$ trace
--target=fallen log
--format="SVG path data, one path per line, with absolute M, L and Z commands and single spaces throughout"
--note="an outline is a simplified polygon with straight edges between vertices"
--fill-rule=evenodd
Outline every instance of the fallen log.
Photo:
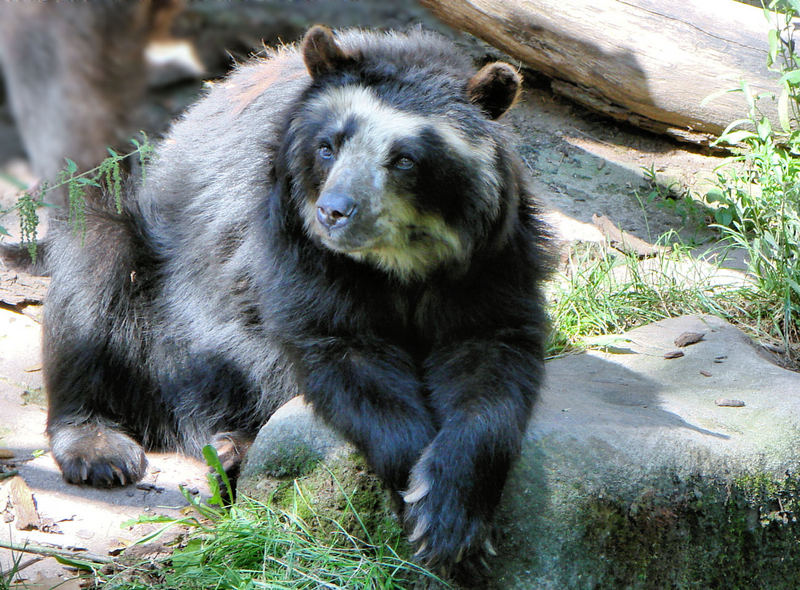
M 708 0 L 689 2 L 664 0 L 421 0 L 436 16 L 452 26 L 470 32 L 553 79 L 553 89 L 593 109 L 653 131 L 670 134 L 684 140 L 705 143 L 719 135 L 730 122 L 745 115 L 748 109 L 741 93 L 724 93 L 746 81 L 755 93 L 778 92 L 778 74 L 766 69 L 769 24 L 760 9 L 728 0 Z M 777 100 L 762 101 L 761 108 L 777 123 Z
M 7 307 L 19 311 L 29 305 L 35 305 L 43 303 L 50 279 L 46 277 L 35 276 L 12 270 L 6 270 L 0 269 L 0 307 Z

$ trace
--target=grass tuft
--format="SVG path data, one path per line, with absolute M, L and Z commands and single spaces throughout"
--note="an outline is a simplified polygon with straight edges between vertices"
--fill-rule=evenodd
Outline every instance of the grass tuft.
M 658 243 L 674 242 L 652 258 L 641 260 L 635 256 L 609 251 L 604 245 L 584 244 L 569 251 L 566 268 L 549 287 L 550 315 L 554 327 L 548 343 L 548 356 L 553 357 L 583 350 L 590 338 L 610 334 L 618 334 L 639 326 L 670 317 L 688 314 L 713 314 L 738 324 L 748 324 L 753 318 L 753 306 L 759 299 L 744 278 L 728 281 L 714 278 L 719 270 L 717 266 L 693 257 L 688 248 L 679 242 L 674 234 L 666 234 Z
M 102 588 L 132 590 L 160 588 L 253 590 L 262 588 L 279 589 L 401 589 L 413 587 L 444 588 L 449 587 L 433 574 L 402 556 L 408 550 L 401 535 L 391 535 L 389 539 L 373 539 L 344 490 L 343 518 L 351 514 L 362 527 L 356 535 L 348 531 L 335 519 L 319 513 L 304 487 L 303 479 L 295 480 L 289 496 L 284 496 L 285 509 L 275 502 L 241 498 L 232 506 L 222 504 L 218 478 L 212 478 L 212 499 L 207 503 L 187 493 L 186 497 L 194 511 L 192 515 L 178 520 L 161 517 L 148 521 L 164 523 L 164 528 L 143 539 L 139 543 L 151 543 L 169 528 L 179 524 L 190 529 L 189 534 L 178 538 L 170 548 L 167 556 L 114 569 L 107 573 L 103 570 L 96 570 L 96 584 Z

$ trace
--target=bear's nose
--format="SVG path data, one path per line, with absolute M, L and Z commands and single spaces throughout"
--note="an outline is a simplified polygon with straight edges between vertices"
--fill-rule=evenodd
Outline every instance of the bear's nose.
M 339 193 L 324 193 L 317 202 L 317 220 L 327 229 L 338 228 L 344 226 L 350 219 L 354 213 L 356 208 L 355 201 L 347 195 Z

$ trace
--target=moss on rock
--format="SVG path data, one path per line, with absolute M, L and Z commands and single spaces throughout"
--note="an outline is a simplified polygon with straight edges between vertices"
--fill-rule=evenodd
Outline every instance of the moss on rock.
M 398 548 L 407 555 L 407 547 L 399 520 L 392 509 L 389 495 L 377 477 L 369 471 L 363 458 L 355 452 L 340 457 L 327 464 L 317 461 L 299 477 L 284 477 L 280 478 L 263 476 L 256 481 L 251 479 L 240 486 L 240 493 L 296 514 L 319 529 L 318 534 L 329 534 L 343 530 L 354 537 L 363 540 L 387 543 Z M 303 469 L 307 468 L 309 464 L 304 462 Z
M 273 477 L 301 477 L 311 472 L 320 462 L 322 458 L 318 451 L 302 443 L 302 441 L 294 444 L 285 444 L 279 448 L 275 448 L 270 456 L 263 459 L 259 467 L 263 474 Z
M 660 480 L 671 485 L 648 489 L 632 500 L 600 496 L 588 501 L 579 513 L 580 538 L 576 548 L 583 563 L 581 577 L 586 587 L 661 589 L 665 588 L 796 589 L 800 583 L 800 526 L 797 521 L 800 496 L 798 478 L 792 474 L 780 479 L 759 475 L 738 478 L 731 482 L 697 476 L 683 479 Z

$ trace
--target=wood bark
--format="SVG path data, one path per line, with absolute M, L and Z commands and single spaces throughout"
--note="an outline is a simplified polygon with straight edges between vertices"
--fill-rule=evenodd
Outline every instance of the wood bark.
M 778 74 L 767 69 L 769 23 L 760 9 L 728 0 L 478 0 L 421 0 L 437 17 L 454 27 L 470 32 L 553 79 L 554 90 L 598 111 L 654 131 L 669 133 L 685 140 L 704 142 L 720 134 L 729 123 L 746 115 L 747 107 L 742 93 L 724 93 L 746 81 L 755 93 L 778 93 Z M 777 102 L 773 99 L 761 101 L 761 108 L 777 123 Z
M 609 246 L 625 254 L 634 255 L 641 259 L 652 257 L 668 249 L 664 247 L 651 244 L 628 232 L 621 230 L 615 225 L 611 219 L 604 215 L 592 214 L 592 222 L 602 233 Z
M 49 284 L 49 278 L 30 275 L 11 270 L 0 270 L 0 307 L 10 307 L 18 310 L 30 305 L 42 304 Z
M 22 477 L 18 475 L 11 478 L 5 485 L 8 486 L 8 492 L 9 498 L 14 508 L 15 518 L 15 527 L 19 530 L 27 530 L 33 528 L 39 528 L 40 524 L 40 519 L 32 492 L 28 485 Z

